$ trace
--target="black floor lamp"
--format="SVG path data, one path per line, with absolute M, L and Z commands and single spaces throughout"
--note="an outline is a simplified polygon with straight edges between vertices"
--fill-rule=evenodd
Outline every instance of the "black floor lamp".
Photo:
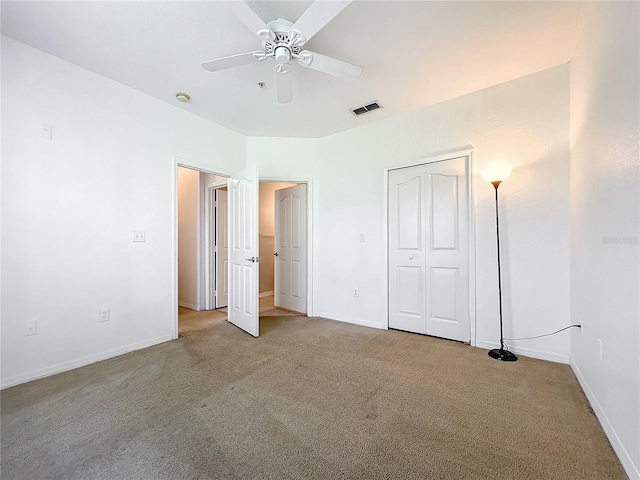
M 517 356 L 504 348 L 503 325 L 502 299 L 501 284 L 500 242 L 499 225 L 498 192 L 499 185 L 508 177 L 511 172 L 511 167 L 505 166 L 495 166 L 482 171 L 481 174 L 484 180 L 492 184 L 495 189 L 496 223 L 497 251 L 498 281 L 499 302 L 500 322 L 500 348 L 491 350 L 487 353 L 491 357 L 503 361 L 517 361 Z

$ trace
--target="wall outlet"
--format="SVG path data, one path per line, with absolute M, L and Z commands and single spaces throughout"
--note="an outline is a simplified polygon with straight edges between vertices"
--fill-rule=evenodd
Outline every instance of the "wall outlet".
M 146 232 L 144 231 L 134 231 L 132 232 L 133 236 L 133 242 L 146 242 Z
M 354 295 L 354 297 L 358 297 L 359 295 L 359 291 L 356 289 L 354 289 L 353 297 Z
M 44 139 L 48 139 L 51 140 L 52 138 L 52 126 L 50 125 L 44 124 L 40 124 L 41 129 L 40 130 L 40 137 Z
M 359 237 L 359 241 L 361 242 L 365 242 L 366 240 L 365 233 L 360 233 Z
M 106 322 L 110 321 L 110 309 L 106 308 L 107 309 L 101 309 L 99 312 L 99 321 L 102 322 Z
M 29 336 L 38 334 L 37 333 L 37 320 L 34 319 L 25 321 L 24 328 L 24 336 Z

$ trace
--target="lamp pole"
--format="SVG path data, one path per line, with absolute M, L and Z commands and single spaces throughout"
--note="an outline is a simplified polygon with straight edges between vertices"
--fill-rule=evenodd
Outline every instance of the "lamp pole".
M 500 348 L 491 350 L 487 354 L 493 358 L 504 361 L 517 361 L 517 356 L 504 348 L 503 327 L 503 314 L 502 303 L 501 280 L 501 270 L 500 247 L 499 217 L 498 198 L 498 187 L 502 182 L 499 180 L 489 182 L 494 186 L 495 192 L 496 220 L 497 253 L 498 279 L 499 303 L 500 333 Z

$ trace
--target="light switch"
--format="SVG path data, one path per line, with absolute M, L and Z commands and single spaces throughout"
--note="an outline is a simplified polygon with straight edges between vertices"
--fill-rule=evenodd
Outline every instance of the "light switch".
M 359 240 L 361 242 L 365 242 L 365 233 L 360 233 Z

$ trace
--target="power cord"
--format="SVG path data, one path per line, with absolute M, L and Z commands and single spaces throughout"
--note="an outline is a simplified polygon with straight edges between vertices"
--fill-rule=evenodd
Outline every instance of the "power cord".
M 554 332 L 535 336 L 530 337 L 512 338 L 504 338 L 504 340 L 513 341 L 521 340 L 534 339 L 549 336 L 556 334 L 573 327 L 582 328 L 581 324 L 573 324 L 575 325 L 570 325 Z

